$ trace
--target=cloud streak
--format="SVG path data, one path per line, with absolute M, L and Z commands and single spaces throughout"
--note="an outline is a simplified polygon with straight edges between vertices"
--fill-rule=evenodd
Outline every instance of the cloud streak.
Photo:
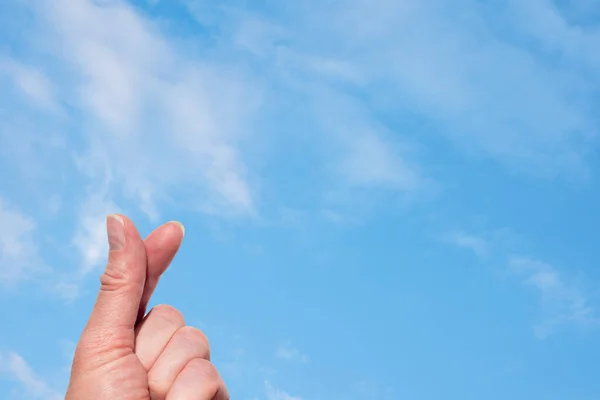
M 57 106 L 53 87 L 47 76 L 37 69 L 20 63 L 8 58 L 0 59 L 0 77 L 3 75 L 9 78 L 14 86 L 34 105 L 46 110 L 55 111 Z
M 287 361 L 291 361 L 295 362 L 306 363 L 309 361 L 309 357 L 296 348 L 292 347 L 288 344 L 283 344 L 278 347 L 276 353 L 276 358 Z
M 262 12 L 251 11 L 236 1 L 221 6 L 203 1 L 186 1 L 199 23 L 215 34 L 213 42 L 201 37 L 195 47 L 170 34 L 168 28 L 124 1 L 101 3 L 79 0 L 70 3 L 29 4 L 37 20 L 31 35 L 44 35 L 43 50 L 55 58 L 49 71 L 19 73 L 11 66 L 11 74 L 24 92 L 40 104 L 69 103 L 71 123 L 81 124 L 79 155 L 85 159 L 91 186 L 99 185 L 97 174 L 109 165 L 109 203 L 133 202 L 155 221 L 159 216 L 159 205 L 174 204 L 218 215 L 256 215 L 264 205 L 260 190 L 269 184 L 252 151 L 282 132 L 265 128 L 266 121 L 282 117 L 290 128 L 300 124 L 309 127 L 306 152 L 313 155 L 324 149 L 320 186 L 335 190 L 376 188 L 409 193 L 427 186 L 431 179 L 413 144 L 430 140 L 431 134 L 404 122 L 417 118 L 427 120 L 461 149 L 534 174 L 580 173 L 585 170 L 585 144 L 592 140 L 595 123 L 589 107 L 589 87 L 598 84 L 566 63 L 550 68 L 541 44 L 534 49 L 517 44 L 487 21 L 498 12 L 522 15 L 523 22 L 513 28 L 516 34 L 547 38 L 547 30 L 527 31 L 526 22 L 562 17 L 559 11 L 544 3 L 528 8 L 515 1 L 498 10 L 465 0 L 450 11 L 441 1 L 406 2 L 351 0 L 342 8 L 334 3 L 312 8 L 311 3 L 275 5 Z M 573 35 L 573 27 L 561 19 L 566 42 L 562 46 L 566 57 L 581 60 L 591 69 L 595 58 L 566 50 L 580 45 L 593 50 L 593 41 L 585 34 Z M 51 80 L 60 80 L 61 91 L 53 90 Z M 303 110 L 297 110 L 290 99 L 304 103 Z M 26 65 L 13 59 L 5 65 Z
M 452 7 L 439 0 L 397 2 L 390 0 L 351 0 L 342 4 L 331 2 L 325 5 L 314 1 L 273 5 L 265 13 L 256 15 L 234 1 L 215 12 L 219 18 L 206 19 L 208 3 L 202 0 L 189 1 L 200 22 L 208 26 L 218 24 L 221 34 L 252 56 L 276 66 L 270 71 L 292 85 L 309 87 L 314 81 L 333 87 L 339 93 L 359 93 L 371 101 L 369 118 L 392 114 L 424 118 L 432 122 L 440 132 L 464 150 L 479 157 L 489 157 L 513 169 L 539 176 L 585 173 L 585 144 L 593 139 L 597 124 L 593 110 L 593 88 L 598 88 L 598 81 L 592 73 L 581 74 L 580 66 L 594 72 L 598 66 L 598 41 L 593 33 L 584 32 L 566 21 L 558 8 L 546 0 L 525 3 L 516 1 L 491 5 L 471 0 L 461 0 Z M 552 45 L 561 50 L 565 62 L 551 63 Z
M 509 262 L 510 271 L 519 276 L 523 285 L 535 291 L 539 297 L 544 318 L 534 327 L 536 336 L 543 338 L 547 337 L 562 325 L 571 324 L 582 326 L 588 326 L 597 325 L 599 321 L 594 309 L 585 293 L 576 283 L 570 282 L 563 277 L 557 268 L 551 265 L 535 259 L 524 257 L 512 257 Z
M 46 272 L 47 268 L 42 262 L 38 254 L 38 249 L 34 239 L 35 228 L 36 228 L 34 220 L 24 215 L 12 206 L 4 199 L 0 197 L 0 236 L 0 284 L 14 284 L 25 279 L 31 278 L 41 272 Z
M 555 266 L 535 258 L 518 256 L 503 248 L 497 243 L 460 231 L 455 231 L 444 236 L 444 242 L 462 249 L 471 251 L 481 258 L 491 254 L 496 255 L 496 261 L 504 265 L 503 270 L 510 276 L 519 280 L 522 286 L 531 290 L 537 297 L 540 307 L 540 320 L 534 324 L 534 333 L 538 338 L 543 339 L 551 335 L 562 327 L 568 325 L 584 327 L 597 325 L 599 321 L 589 296 L 577 281 L 571 279 Z
M 71 73 L 71 78 L 63 83 L 66 100 L 78 108 L 70 117 L 83 123 L 84 141 L 89 145 L 83 153 L 93 164 L 85 166 L 90 171 L 105 169 L 104 159 L 110 166 L 111 184 L 116 192 L 134 200 L 151 217 L 157 218 L 156 204 L 170 198 L 173 188 L 192 185 L 199 194 L 193 206 L 212 212 L 251 213 L 254 207 L 253 195 L 245 176 L 245 167 L 234 142 L 247 122 L 245 114 L 256 102 L 251 86 L 239 72 L 211 61 L 191 58 L 174 42 L 161 33 L 156 25 L 140 14 L 131 5 L 119 1 L 102 4 L 85 0 L 32 5 L 38 19 L 37 32 L 46 35 L 49 53 L 54 55 L 61 71 Z
M 302 400 L 302 398 L 297 396 L 293 396 L 286 392 L 280 389 L 273 386 L 269 381 L 265 381 L 265 391 L 267 400 Z
M 447 234 L 443 237 L 444 241 L 455 246 L 473 251 L 477 256 L 485 256 L 488 252 L 488 244 L 486 240 L 480 237 L 466 233 L 462 231 L 455 231 Z
M 11 378 L 19 382 L 23 391 L 30 399 L 43 400 L 59 400 L 64 399 L 64 396 L 49 386 L 47 382 L 37 374 L 25 360 L 17 353 L 12 352 L 5 355 L 0 354 L 0 371 L 8 373 Z

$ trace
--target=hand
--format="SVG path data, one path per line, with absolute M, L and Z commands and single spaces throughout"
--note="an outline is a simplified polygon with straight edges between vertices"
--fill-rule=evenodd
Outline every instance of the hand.
M 205 335 L 199 330 L 185 325 L 183 315 L 170 306 L 157 306 L 144 317 L 147 305 L 161 275 L 168 267 L 178 250 L 184 234 L 182 225 L 173 221 L 158 228 L 143 241 L 133 223 L 122 215 L 112 215 L 107 218 L 107 229 L 110 248 L 107 266 L 100 279 L 100 291 L 88 322 L 82 334 L 75 353 L 69 386 L 65 400 L 228 400 L 229 396 L 223 382 L 215 368 L 209 361 L 209 346 Z

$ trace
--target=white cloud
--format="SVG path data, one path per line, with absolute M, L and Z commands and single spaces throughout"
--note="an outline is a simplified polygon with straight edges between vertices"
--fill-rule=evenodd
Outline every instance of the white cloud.
M 68 281 L 44 261 L 40 255 L 36 238 L 36 224 L 33 219 L 21 213 L 4 199 L 0 197 L 0 244 L 0 284 L 13 285 L 23 280 L 32 280 L 39 284 L 52 295 L 70 302 L 80 295 L 81 290 L 77 281 L 72 281 L 75 274 L 69 274 Z M 85 273 L 99 260 L 98 249 L 101 245 L 94 242 L 91 236 L 87 238 L 82 234 L 76 238 L 84 257 L 87 262 L 82 264 L 80 272 Z M 83 224 L 85 227 L 89 220 L 84 219 Z
M 493 252 L 503 258 L 508 258 L 506 270 L 511 276 L 518 278 L 523 286 L 532 290 L 539 302 L 540 308 L 540 318 L 534 325 L 534 333 L 539 338 L 545 338 L 557 331 L 560 327 L 568 325 L 587 326 L 595 326 L 600 322 L 588 294 L 577 279 L 573 279 L 554 266 L 534 258 L 509 255 L 514 252 L 514 245 L 504 248 L 506 238 L 505 233 L 497 236 L 500 231 L 495 234 L 497 240 L 489 240 L 460 231 L 455 231 L 444 235 L 443 240 L 447 243 L 470 250 L 482 258 Z M 525 240 L 523 238 L 519 238 L 520 243 Z
M 49 288 L 50 292 L 54 294 L 57 297 L 66 301 L 67 302 L 71 302 L 77 299 L 82 293 L 82 289 L 79 283 L 76 283 L 64 281 L 59 281 Z
M 588 72 L 598 69 L 595 36 L 570 25 L 549 1 L 513 2 L 501 11 L 520 15 L 524 19 L 512 28 L 525 38 L 534 37 L 547 45 L 519 45 L 487 23 L 493 16 L 470 0 L 451 8 L 439 0 L 397 2 L 390 0 L 350 0 L 342 6 L 335 2 L 313 8 L 317 1 L 281 3 L 272 16 L 205 1 L 188 1 L 201 23 L 217 28 L 218 37 L 209 43 L 200 37 L 192 46 L 170 36 L 167 29 L 125 1 L 62 0 L 53 2 L 26 2 L 36 17 L 30 34 L 45 37 L 35 47 L 54 57 L 52 73 L 26 67 L 24 62 L 11 61 L 10 76 L 35 101 L 71 105 L 70 121 L 83 132 L 72 137 L 80 157 L 78 165 L 87 177 L 88 198 L 78 207 L 61 200 L 61 208 L 79 209 L 81 219 L 73 241 L 81 253 L 84 274 L 99 265 L 105 254 L 104 214 L 129 200 L 156 221 L 161 205 L 172 203 L 210 213 L 253 215 L 260 206 L 255 171 L 245 152 L 247 145 L 263 139 L 254 122 L 277 115 L 289 129 L 306 120 L 309 148 L 324 155 L 325 169 L 329 172 L 318 185 L 332 203 L 362 199 L 360 194 L 382 188 L 407 194 L 427 185 L 427 176 L 412 143 L 435 133 L 416 131 L 405 120 L 426 120 L 469 151 L 491 157 L 512 166 L 524 166 L 533 173 L 579 169 L 584 164 L 582 150 L 595 129 L 588 89 L 598 83 L 591 73 L 579 73 L 570 61 L 550 67 L 543 51 L 552 44 Z M 486 253 L 485 240 L 463 233 L 455 233 L 452 241 L 481 255 Z M 277 103 L 286 97 L 299 101 L 284 105 Z
M 174 41 L 155 23 L 125 1 L 97 2 L 90 0 L 61 1 L 49 3 L 26 2 L 22 4 L 33 12 L 35 23 L 27 34 L 37 38 L 35 49 L 51 57 L 50 76 L 62 90 L 55 92 L 49 79 L 41 72 L 14 60 L 2 62 L 4 69 L 19 88 L 37 103 L 48 106 L 62 102 L 70 105 L 68 118 L 58 117 L 52 122 L 66 131 L 69 147 L 60 149 L 63 158 L 73 159 L 77 169 L 54 171 L 69 174 L 68 179 L 75 182 L 70 202 L 50 202 L 50 208 L 57 211 L 63 208 L 78 210 L 78 224 L 72 242 L 81 256 L 79 275 L 84 276 L 102 263 L 107 251 L 104 223 L 105 214 L 118 211 L 116 202 L 131 201 L 154 221 L 158 221 L 160 205 L 174 202 L 180 207 L 214 214 L 237 215 L 254 215 L 256 207 L 256 197 L 249 180 L 249 173 L 238 147 L 251 125 L 251 117 L 260 101 L 260 88 L 240 69 L 200 55 L 182 42 Z M 79 290 L 75 281 L 57 283 L 54 291 L 69 298 L 76 296 Z M 24 140 L 22 135 L 8 144 L 21 146 Z M 28 156 L 18 162 L 29 165 Z M 52 170 L 54 165 L 46 164 L 46 170 Z M 70 132 L 75 124 L 77 133 Z
M 305 363 L 309 361 L 309 357 L 296 348 L 292 347 L 287 343 L 281 344 L 278 348 L 276 352 L 276 357 L 283 360 L 290 361 Z
M 383 126 L 374 120 L 364 111 L 365 105 L 350 97 L 332 92 L 320 92 L 315 103 L 315 107 L 319 122 L 324 131 L 335 143 L 332 154 L 338 153 L 338 159 L 335 163 L 335 170 L 347 185 L 358 187 L 395 189 L 405 191 L 413 191 L 422 186 L 425 180 L 416 166 L 408 160 L 406 145 Z
M 478 156 L 489 157 L 518 170 L 535 175 L 585 174 L 585 149 L 597 130 L 592 87 L 599 88 L 600 47 L 597 33 L 570 26 L 557 7 L 548 0 L 540 0 L 529 2 L 515 1 L 485 8 L 478 1 L 466 0 L 452 7 L 441 1 L 351 0 L 343 3 L 331 2 L 324 4 L 317 1 L 282 3 L 272 9 L 277 17 L 252 14 L 244 8 L 214 7 L 204 0 L 188 1 L 201 22 L 206 23 L 207 9 L 219 17 L 210 19 L 210 24 L 218 24 L 224 39 L 244 37 L 244 42 L 232 40 L 241 49 L 272 65 L 271 73 L 293 87 L 310 92 L 317 81 L 320 86 L 328 85 L 338 93 L 355 93 L 370 100 L 369 108 L 363 107 L 370 119 L 378 120 L 378 114 L 411 121 L 416 118 L 429 121 L 431 130 L 443 133 L 462 148 Z M 560 49 L 565 61 L 558 63 L 549 62 L 555 48 Z M 344 126 L 337 126 L 338 131 L 345 132 Z
M 106 216 L 119 211 L 116 205 L 106 199 L 104 193 L 93 193 L 84 203 L 79 214 L 77 231 L 73 239 L 73 243 L 77 249 L 81 258 L 81 262 L 79 272 L 82 277 L 93 271 L 97 267 L 101 266 L 106 259 L 108 254 L 108 243 L 106 233 Z
M 114 189 L 136 202 L 153 218 L 157 217 L 157 203 L 172 200 L 174 191 L 182 190 L 187 194 L 194 193 L 192 199 L 186 198 L 183 205 L 213 213 L 244 214 L 252 213 L 255 206 L 252 190 L 247 180 L 246 168 L 236 144 L 242 133 L 250 124 L 249 119 L 260 97 L 252 82 L 237 68 L 193 56 L 194 52 L 171 40 L 154 24 L 126 2 L 120 1 L 98 3 L 88 0 L 31 4 L 40 22 L 37 31 L 46 36 L 47 51 L 56 56 L 59 66 L 72 77 L 61 83 L 68 101 L 77 108 L 71 117 L 76 120 L 81 119 L 90 154 L 101 154 L 86 161 L 88 169 L 104 169 L 104 162 L 110 164 Z
M 444 241 L 459 247 L 467 249 L 473 251 L 476 255 L 481 256 L 485 256 L 488 252 L 488 244 L 486 240 L 480 237 L 466 233 L 462 231 L 455 231 L 444 235 Z
M 316 133 L 306 131 L 301 134 L 315 147 L 306 149 L 308 152 L 325 150 L 327 155 L 323 161 L 326 172 L 324 179 L 333 190 L 358 189 L 384 189 L 402 192 L 411 192 L 422 188 L 427 181 L 420 170 L 407 140 L 402 140 L 397 132 L 392 131 L 371 114 L 368 105 L 339 87 L 338 83 L 354 85 L 364 84 L 360 66 L 351 61 L 297 47 L 293 44 L 308 33 L 295 29 L 294 24 L 286 25 L 266 15 L 258 15 L 244 9 L 216 6 L 201 0 L 188 2 L 191 11 L 200 23 L 210 26 L 218 25 L 219 32 L 223 35 L 224 51 L 231 51 L 249 59 L 259 60 L 266 66 L 264 72 L 279 91 L 271 94 L 269 100 L 286 105 L 293 99 L 289 109 L 283 108 L 283 114 L 288 123 L 284 131 L 295 129 L 294 125 L 302 126 L 314 124 Z M 273 109 L 282 109 L 280 104 L 266 103 Z M 320 8 L 311 8 L 311 13 L 317 12 Z M 302 104 L 301 111 L 297 110 L 298 103 Z M 264 112 L 269 116 L 270 109 Z
M 265 384 L 265 389 L 267 400 L 302 400 L 302 398 L 298 396 L 292 396 L 286 392 L 273 386 L 270 382 L 266 381 Z
M 50 81 L 43 72 L 33 67 L 25 65 L 15 60 L 7 58 L 0 58 L 0 76 L 5 75 L 9 77 L 17 88 L 35 105 L 48 110 L 57 110 L 57 106 L 53 87 Z
M 38 249 L 34 240 L 35 224 L 34 220 L 24 215 L 10 205 L 7 201 L 0 197 L 0 236 L 0 283 L 9 284 L 14 284 L 20 280 L 29 278 L 38 273 L 47 271 L 47 267 L 42 262 L 38 254 Z
M 59 400 L 64 399 L 64 395 L 55 390 L 37 374 L 25 360 L 19 354 L 12 352 L 4 356 L 0 353 L 0 371 L 7 374 L 13 379 L 19 382 L 22 390 L 27 399 L 36 400 Z
M 339 18 L 333 18 L 332 37 L 344 50 L 345 55 L 361 65 L 375 79 L 385 80 L 397 94 L 390 94 L 393 107 L 403 106 L 440 123 L 438 128 L 469 150 L 490 156 L 510 165 L 530 168 L 532 173 L 551 172 L 579 168 L 583 149 L 579 144 L 593 131 L 594 117 L 580 105 L 592 101 L 577 68 L 562 65 L 558 68 L 550 67 L 545 58 L 530 47 L 519 45 L 493 30 L 493 25 L 487 24 L 488 18 L 497 21 L 498 13 L 488 14 L 476 2 L 466 1 L 459 6 L 450 8 L 440 1 L 410 2 L 397 5 L 389 1 L 381 1 L 369 11 L 371 1 L 357 0 L 343 10 L 330 10 Z M 356 23 L 357 29 L 350 31 L 342 28 L 351 20 L 379 21 L 381 16 L 383 22 L 379 27 Z
M 535 326 L 535 332 L 538 337 L 543 338 L 549 335 L 562 325 L 571 324 L 586 326 L 598 324 L 598 319 L 588 297 L 581 287 L 574 282 L 569 281 L 563 277 L 556 267 L 538 260 L 524 257 L 512 257 L 509 262 L 510 270 L 520 276 L 524 285 L 535 290 L 539 296 L 543 312 L 543 320 Z
M 402 160 L 392 153 L 390 146 L 374 135 L 365 133 L 350 143 L 352 148 L 340 165 L 342 171 L 347 177 L 351 183 L 361 186 L 377 185 L 405 188 L 410 188 L 415 186 L 420 179 L 413 169 Z
M 157 220 L 159 204 L 171 203 L 215 214 L 254 215 L 260 206 L 256 170 L 246 154 L 247 144 L 264 138 L 254 122 L 274 116 L 285 117 L 289 130 L 303 122 L 322 131 L 307 140 L 317 153 L 322 146 L 326 165 L 334 176 L 323 175 L 324 187 L 381 188 L 410 192 L 423 187 L 427 173 L 412 150 L 411 140 L 431 135 L 414 129 L 413 119 L 425 120 L 468 150 L 535 173 L 554 173 L 583 169 L 585 145 L 594 131 L 595 121 L 588 111 L 590 74 L 579 74 L 569 62 L 550 68 L 542 48 L 522 47 L 494 30 L 488 19 L 492 17 L 474 1 L 466 0 L 451 10 L 438 0 L 404 2 L 355 0 L 312 7 L 317 2 L 283 3 L 270 15 L 204 1 L 187 1 L 200 22 L 218 30 L 218 37 L 210 43 L 199 37 L 192 46 L 169 35 L 167 25 L 161 25 L 125 1 L 62 0 L 48 3 L 27 2 L 36 16 L 31 35 L 44 35 L 37 47 L 55 58 L 50 76 L 61 89 L 58 94 L 41 71 L 17 74 L 23 90 L 39 101 L 70 104 L 70 118 L 81 130 L 86 149 L 82 154 L 102 154 L 88 161 L 88 169 L 103 169 L 104 161 L 111 166 L 113 188 L 109 202 L 121 195 L 135 202 L 152 218 Z M 560 47 L 568 59 L 577 60 L 592 71 L 595 65 L 593 37 L 569 26 L 551 4 L 539 0 L 534 7 L 512 2 L 503 12 L 519 11 L 524 21 L 513 28 L 520 34 L 545 38 Z M 532 20 L 542 23 L 547 17 L 549 26 L 565 26 L 554 40 L 547 29 L 525 29 Z M 279 100 L 291 98 L 299 100 L 283 106 Z M 290 22 L 284 15 L 295 15 Z M 582 46 L 588 51 L 574 51 Z

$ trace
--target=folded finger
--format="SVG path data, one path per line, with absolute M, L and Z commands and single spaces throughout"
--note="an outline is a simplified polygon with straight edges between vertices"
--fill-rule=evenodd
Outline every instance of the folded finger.
M 149 301 L 156 287 L 161 276 L 169 266 L 178 251 L 183 239 L 184 233 L 184 229 L 182 224 L 173 220 L 159 227 L 150 234 L 144 241 L 147 257 L 147 268 L 145 284 L 141 299 L 137 318 L 138 322 L 144 317 Z
M 209 344 L 205 335 L 199 330 L 190 326 L 186 326 L 178 330 L 173 336 L 148 373 L 148 381 L 150 393 L 153 399 L 164 399 L 167 394 L 179 375 L 190 361 L 194 359 L 203 359 L 208 360 L 210 356 Z
M 185 320 L 181 313 L 173 307 L 165 305 L 158 305 L 152 309 L 136 328 L 135 345 L 135 353 L 146 370 L 149 371 L 166 347 L 175 333 L 180 329 L 185 326 Z
M 197 358 L 190 361 L 179 374 L 166 396 L 166 400 L 229 400 L 230 398 L 225 385 L 214 366 L 207 360 L 201 358 Z
M 185 326 L 185 321 L 182 314 L 173 307 L 165 305 L 158 305 L 151 310 L 135 329 L 135 352 L 146 371 L 150 370 L 160 355 L 168 345 L 172 338 L 178 330 Z

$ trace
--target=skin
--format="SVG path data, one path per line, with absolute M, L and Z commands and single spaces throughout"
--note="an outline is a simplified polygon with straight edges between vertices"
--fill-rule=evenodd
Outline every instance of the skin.
M 69 386 L 65 400 L 230 400 L 224 383 L 216 369 L 210 362 L 210 352 L 208 340 L 200 330 L 186 325 L 182 314 L 173 307 L 165 305 L 156 306 L 146 315 L 146 307 L 162 273 L 166 270 L 180 247 L 184 234 L 183 226 L 177 222 L 170 222 L 159 227 L 143 241 L 134 224 L 124 215 L 112 215 L 107 218 L 107 230 L 110 248 L 107 266 L 100 279 L 101 285 L 94 307 L 76 349 Z

